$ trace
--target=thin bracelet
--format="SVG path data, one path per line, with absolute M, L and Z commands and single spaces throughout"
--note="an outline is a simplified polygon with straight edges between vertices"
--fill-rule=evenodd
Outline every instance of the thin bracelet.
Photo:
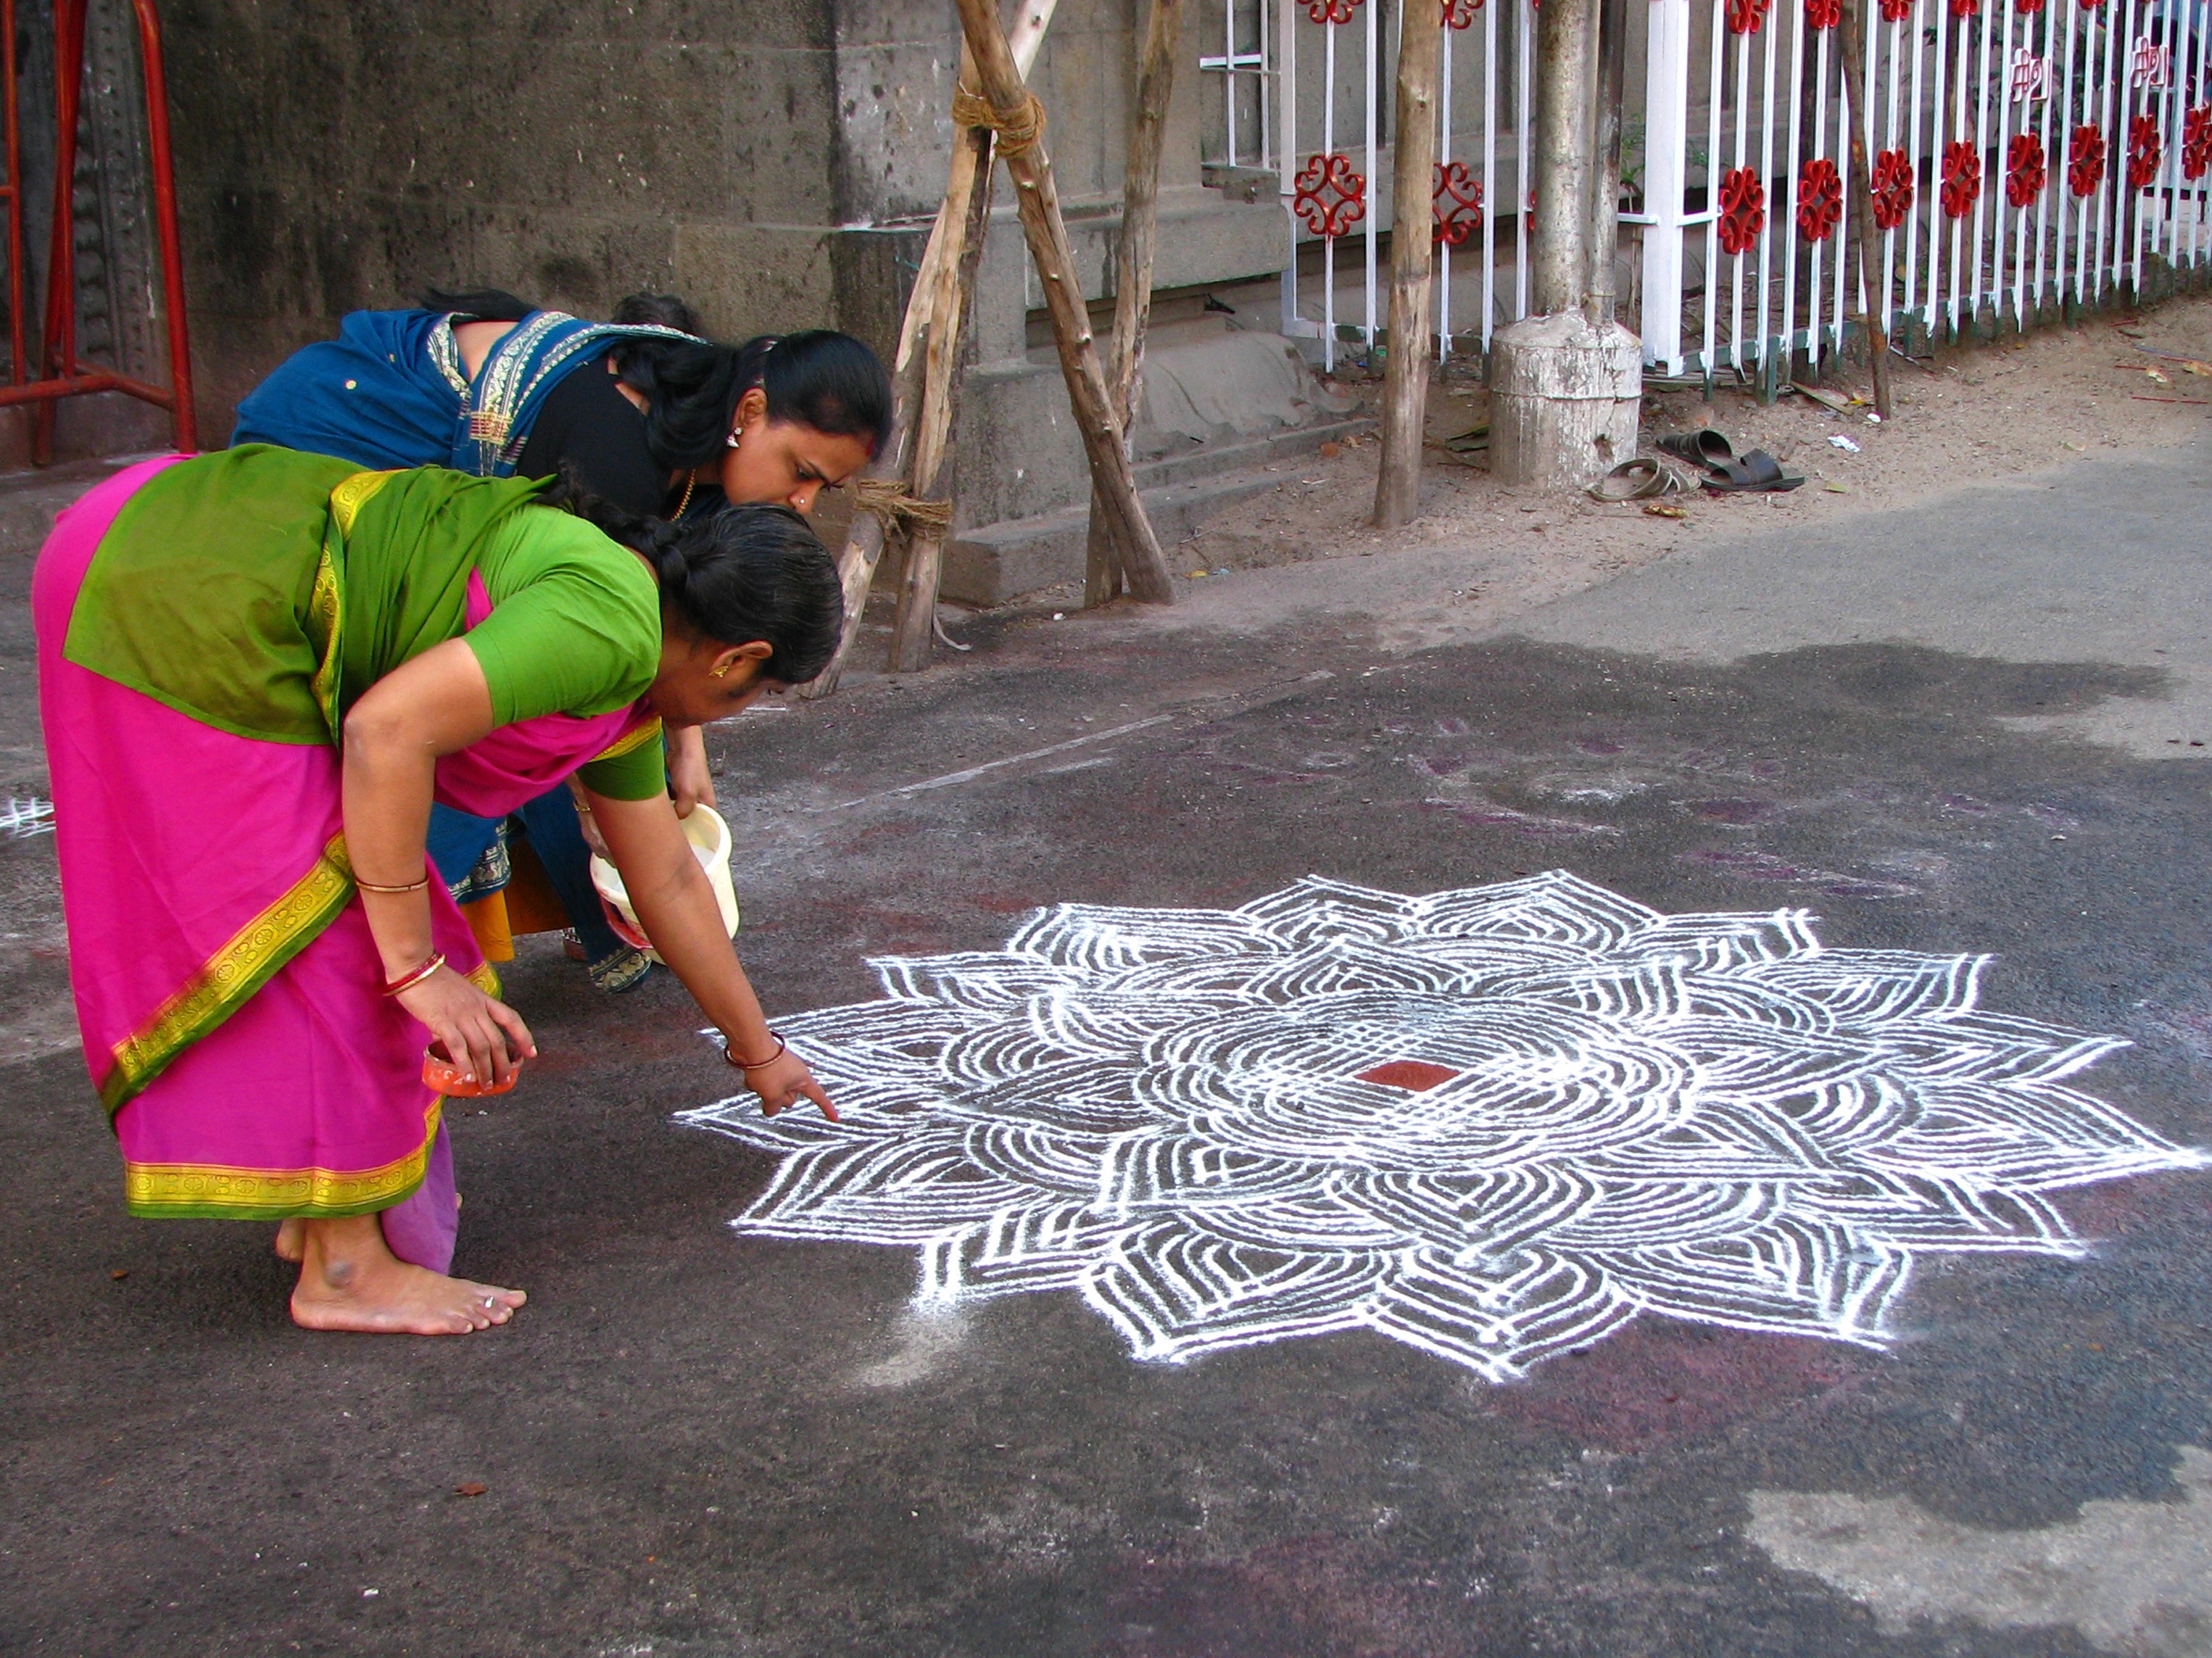
M 355 882 L 357 888 L 362 891 L 384 895 L 402 895 L 426 889 L 428 884 L 427 874 L 424 878 L 410 884 L 393 885 L 372 883 L 356 876 Z
M 394 997 L 425 981 L 447 963 L 444 953 L 434 953 L 428 960 L 411 971 L 384 984 L 382 993 L 387 997 Z
M 727 1063 L 743 1072 L 763 1068 L 774 1063 L 788 1051 L 787 1045 L 782 1037 L 772 1031 L 769 1032 L 776 1042 L 775 1050 L 768 1057 L 759 1061 L 750 1062 L 743 1061 L 737 1057 L 734 1048 L 726 1042 L 725 1057 Z

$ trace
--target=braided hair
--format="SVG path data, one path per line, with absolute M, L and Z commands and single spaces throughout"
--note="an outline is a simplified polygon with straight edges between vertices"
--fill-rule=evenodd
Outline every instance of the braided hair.
M 785 336 L 758 336 L 738 346 L 645 337 L 626 343 L 615 359 L 621 380 L 647 399 L 647 442 L 656 462 L 678 471 L 717 460 L 734 422 L 738 403 L 756 386 L 763 391 L 769 421 L 800 425 L 827 434 L 865 439 L 872 459 L 891 430 L 891 392 L 888 374 L 874 352 L 863 341 L 836 331 L 811 330 Z
M 540 504 L 569 510 L 647 560 L 659 582 L 663 610 L 701 636 L 730 647 L 761 641 L 772 647 L 761 676 L 787 685 L 811 682 L 830 665 L 844 624 L 842 584 L 833 560 L 803 515 L 782 504 L 736 504 L 675 524 L 634 514 L 581 489 L 567 471 L 539 498 Z

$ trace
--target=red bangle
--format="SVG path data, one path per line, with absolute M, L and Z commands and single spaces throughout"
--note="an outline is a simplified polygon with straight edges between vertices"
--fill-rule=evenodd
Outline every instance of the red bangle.
M 397 996 L 426 980 L 447 963 L 443 953 L 434 953 L 428 960 L 416 968 L 396 979 L 389 981 L 383 987 L 382 993 L 388 998 Z
M 727 1063 L 743 1072 L 763 1068 L 783 1056 L 788 1050 L 784 1039 L 771 1030 L 770 1034 L 776 1044 L 775 1051 L 766 1058 L 758 1061 L 746 1062 L 738 1057 L 734 1048 L 726 1043 L 724 1053 Z

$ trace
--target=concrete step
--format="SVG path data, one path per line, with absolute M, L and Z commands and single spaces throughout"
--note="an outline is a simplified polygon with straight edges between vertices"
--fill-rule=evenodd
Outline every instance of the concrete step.
M 1137 467 L 1140 496 L 1161 545 L 1169 550 L 1194 534 L 1206 515 L 1227 502 L 1272 489 L 1283 478 L 1267 466 L 1312 452 L 1322 444 L 1371 431 L 1374 422 L 1364 416 L 1290 431 L 1232 447 L 1209 448 L 1200 456 Z M 950 601 L 985 609 L 1085 574 L 1088 528 L 1088 503 L 1053 513 L 957 531 L 946 545 L 940 592 Z M 1203 476 L 1189 476 L 1190 468 L 1201 460 L 1206 469 Z

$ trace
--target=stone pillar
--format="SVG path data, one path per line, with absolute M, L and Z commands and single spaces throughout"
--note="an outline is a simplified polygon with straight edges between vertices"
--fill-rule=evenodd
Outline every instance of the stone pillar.
M 1491 361 L 1490 448 L 1492 474 L 1510 489 L 1552 489 L 1583 487 L 1637 452 L 1641 396 L 1642 348 L 1637 335 L 1613 322 L 1593 327 L 1579 309 L 1547 316 L 1529 316 L 1495 333 Z
M 1538 14 L 1534 298 L 1540 313 L 1511 323 L 1493 336 L 1491 361 L 1491 452 L 1492 474 L 1510 489 L 1579 489 L 1636 453 L 1641 399 L 1642 343 L 1613 319 L 1613 266 L 1618 178 L 1618 109 L 1613 111 L 1612 145 L 1600 148 L 1595 99 L 1607 93 L 1618 99 L 1620 41 L 1601 85 L 1598 0 L 1547 0 Z

